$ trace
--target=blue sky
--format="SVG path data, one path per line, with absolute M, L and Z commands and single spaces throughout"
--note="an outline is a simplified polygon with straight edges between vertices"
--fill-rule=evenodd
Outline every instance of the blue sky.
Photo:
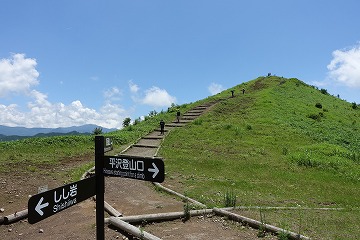
M 110 128 L 121 128 L 123 119 L 128 116 L 133 120 L 154 110 L 158 111 L 165 110 L 173 103 L 180 104 L 193 102 L 270 72 L 278 76 L 295 77 L 309 84 L 324 88 L 330 93 L 348 101 L 360 103 L 360 33 L 359 29 L 360 17 L 360 2 L 355 0 L 334 1 L 314 0 L 261 0 L 244 1 L 238 0 L 108 0 L 104 1 L 86 0 L 39 0 L 35 1 L 19 0 L 1 0 L 0 14 L 0 125 L 34 127 L 65 127 L 91 123 Z

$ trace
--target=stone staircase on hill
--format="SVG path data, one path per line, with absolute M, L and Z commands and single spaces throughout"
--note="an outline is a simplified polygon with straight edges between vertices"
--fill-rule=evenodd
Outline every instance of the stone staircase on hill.
M 174 128 L 182 127 L 189 123 L 193 121 L 200 116 L 205 112 L 211 107 L 218 102 L 212 102 L 197 106 L 182 115 L 178 123 L 176 119 L 170 123 L 166 123 L 164 130 L 165 134 L 163 135 L 161 134 L 160 129 L 157 129 L 145 136 L 141 138 L 134 144 L 129 147 L 119 154 L 120 155 L 132 156 L 139 157 L 156 157 L 157 153 L 162 141 L 167 134 Z

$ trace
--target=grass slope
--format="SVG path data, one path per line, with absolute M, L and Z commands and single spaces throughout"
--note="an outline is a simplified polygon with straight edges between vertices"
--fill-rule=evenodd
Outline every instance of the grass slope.
M 233 88 L 237 94 L 234 98 L 227 98 L 231 95 L 229 90 L 212 97 L 218 99 L 224 99 L 210 112 L 186 127 L 172 131 L 165 141 L 160 153 L 166 160 L 167 179 L 170 185 L 176 185 L 188 195 L 211 206 L 223 206 L 226 192 L 236 192 L 238 205 L 275 206 L 342 207 L 348 209 L 359 208 L 360 176 L 360 144 L 359 123 L 360 109 L 353 109 L 351 104 L 311 87 L 296 79 L 288 79 L 276 77 L 261 77 Z M 332 224 L 320 222 L 314 225 L 316 214 L 306 215 L 309 229 L 306 233 L 318 239 L 323 237 L 315 234 L 328 234 L 329 239 L 338 239 L 332 237 L 348 237 L 346 233 L 336 231 L 328 233 L 328 228 L 338 229 L 338 221 L 345 221 L 343 232 L 348 228 L 352 229 L 355 235 L 360 234 L 359 230 L 354 230 L 359 220 L 360 211 L 356 211 L 349 214 L 328 213 L 327 220 L 335 218 Z M 240 93 L 242 88 L 247 89 L 245 94 Z M 340 217 L 347 215 L 345 219 Z
M 85 135 L 75 135 L 71 136 L 36 137 L 13 141 L 0 142 L 0 175 L 17 173 L 25 176 L 29 173 L 34 174 L 54 175 L 53 167 L 61 166 L 72 161 L 82 161 L 84 155 L 89 160 L 83 163 L 73 164 L 82 166 L 78 169 L 74 169 L 70 172 L 62 173 L 65 182 L 78 180 L 85 170 L 94 165 L 94 140 L 94 136 Z M 147 116 L 145 121 L 141 121 L 135 125 L 131 125 L 123 129 L 105 134 L 113 139 L 114 147 L 114 151 L 107 154 L 118 153 L 128 145 L 136 141 L 139 137 L 143 136 L 157 128 L 161 119 L 167 122 L 172 121 L 175 117 L 175 106 L 168 109 L 168 111 L 155 114 L 152 112 L 151 116 Z M 179 107 L 183 113 L 193 106 L 192 104 L 187 104 Z
M 221 100 L 210 112 L 185 127 L 173 130 L 164 142 L 160 154 L 165 158 L 166 174 L 166 184 L 177 187 L 177 191 L 184 193 L 210 206 L 224 206 L 224 199 L 228 193 L 236 195 L 238 205 L 255 206 L 343 207 L 344 211 L 290 210 L 262 210 L 262 220 L 317 239 L 357 239 L 360 233 L 358 226 L 359 221 L 360 163 L 359 151 L 360 147 L 359 121 L 360 109 L 354 109 L 354 105 L 324 93 L 296 79 L 289 79 L 274 77 L 261 77 L 197 102 L 180 106 L 183 113 L 196 105 L 210 101 Z M 62 166 L 70 161 L 83 161 L 80 156 L 94 156 L 94 136 L 61 136 L 57 137 L 33 138 L 16 141 L 0 142 L 0 175 L 12 174 L 33 175 L 54 175 L 53 166 Z M 169 109 L 135 125 L 107 134 L 113 138 L 115 148 L 114 153 L 121 151 L 125 146 L 158 127 L 161 118 L 168 122 L 175 118 L 174 109 Z M 74 164 L 80 167 L 62 175 L 65 182 L 78 180 L 83 171 L 95 163 L 91 160 Z M 260 219 L 258 210 L 245 212 L 252 217 Z M 235 90 L 235 98 L 230 98 L 230 90 Z M 242 88 L 246 88 L 246 94 L 241 93 Z

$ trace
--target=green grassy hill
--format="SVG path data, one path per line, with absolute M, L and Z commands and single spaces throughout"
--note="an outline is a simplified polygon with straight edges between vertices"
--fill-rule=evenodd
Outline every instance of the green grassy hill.
M 217 100 L 219 101 L 211 110 L 193 122 L 184 127 L 172 130 L 165 140 L 159 154 L 164 157 L 166 170 L 166 184 L 176 190 L 202 202 L 211 207 L 222 207 L 227 205 L 226 200 L 236 200 L 238 206 L 329 208 L 344 208 L 337 211 L 309 210 L 271 210 L 262 208 L 241 213 L 260 220 L 259 211 L 264 221 L 318 239 L 357 239 L 359 235 L 360 208 L 360 107 L 354 103 L 350 103 L 330 95 L 323 89 L 319 90 L 296 79 L 288 79 L 273 76 L 263 77 L 241 84 L 209 98 L 194 103 L 181 106 L 182 113 L 201 103 Z M 53 175 L 53 166 L 61 166 L 70 159 L 83 161 L 76 156 L 94 156 L 94 136 L 62 136 L 60 137 L 32 138 L 18 141 L 0 142 L 0 175 L 12 174 Z M 113 137 L 116 154 L 128 144 L 158 127 L 161 118 L 168 122 L 175 118 L 174 109 L 157 114 L 137 124 L 105 135 Z M 80 167 L 64 174 L 64 181 L 75 181 L 84 171 L 94 164 L 92 159 L 75 165 Z M 235 97 L 231 98 L 231 90 L 235 90 Z M 242 95 L 243 87 L 246 91 Z
M 343 233 L 354 230 L 359 221 L 360 191 L 360 111 L 357 106 L 327 94 L 326 89 L 318 90 L 296 79 L 288 79 L 277 77 L 261 77 L 225 91 L 209 99 L 223 99 L 208 113 L 184 128 L 175 130 L 167 137 L 160 153 L 166 159 L 167 179 L 170 185 L 176 186 L 190 196 L 212 206 L 224 205 L 224 198 L 230 191 L 237 195 L 237 205 L 248 206 L 283 206 L 357 208 L 356 212 L 331 212 L 324 217 L 320 213 L 313 216 L 306 215 L 308 232 L 304 233 L 311 235 L 323 225 L 325 233 L 330 228 L 337 229 L 341 232 L 330 232 L 326 239 L 357 239 L 355 238 L 341 238 Z M 339 222 L 347 222 L 343 229 L 339 230 Z M 235 90 L 235 97 L 230 99 L 230 90 Z M 325 219 L 331 223 L 320 222 L 320 218 Z M 245 95 L 240 92 L 242 88 L 246 89 Z M 315 239 L 323 238 L 315 234 Z M 354 231 L 359 235 L 359 230 Z M 313 223 L 319 220 L 319 224 Z

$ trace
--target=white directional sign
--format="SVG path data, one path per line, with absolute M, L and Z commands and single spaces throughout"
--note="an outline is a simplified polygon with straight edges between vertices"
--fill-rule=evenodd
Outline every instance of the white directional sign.
M 153 168 L 148 168 L 148 171 L 152 173 L 153 173 L 152 178 L 154 178 L 158 175 L 159 171 L 159 170 L 155 163 L 152 163 Z
M 41 210 L 44 208 L 50 205 L 49 204 L 48 202 L 44 203 L 43 204 L 44 197 L 41 197 L 41 198 L 37 204 L 35 208 L 35 211 L 41 216 L 45 215 L 43 214 L 45 213 Z
M 28 202 L 28 220 L 30 224 L 38 222 L 46 218 L 85 200 L 90 197 L 95 195 L 95 177 L 92 177 L 73 183 L 54 189 L 35 195 L 30 198 Z
M 165 169 L 163 160 L 160 158 L 153 158 L 125 156 L 119 156 L 104 156 L 104 165 L 103 174 L 107 176 L 113 176 L 126 178 L 130 178 L 140 180 L 156 182 L 164 182 Z

